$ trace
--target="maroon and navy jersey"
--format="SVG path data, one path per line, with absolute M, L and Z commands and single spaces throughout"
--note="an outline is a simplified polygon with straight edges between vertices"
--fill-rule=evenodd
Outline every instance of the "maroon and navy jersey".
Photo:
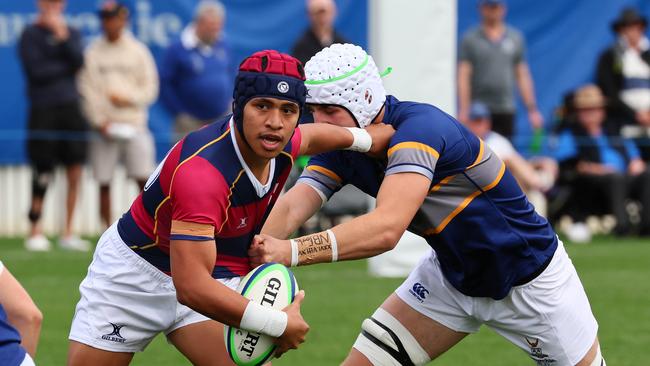
M 217 260 L 212 274 L 214 278 L 226 278 L 245 275 L 251 270 L 247 252 L 254 235 L 258 234 L 273 205 L 277 199 L 292 167 L 293 161 L 300 151 L 301 135 L 298 127 L 281 154 L 271 161 L 270 174 L 267 184 L 263 185 L 255 178 L 242 159 L 234 138 L 234 131 L 231 118 L 227 117 L 191 133 L 173 147 L 149 179 L 144 190 L 135 200 L 130 209 L 118 222 L 118 231 L 125 243 L 139 255 L 165 273 L 170 274 L 170 240 L 204 241 L 213 239 L 217 248 Z

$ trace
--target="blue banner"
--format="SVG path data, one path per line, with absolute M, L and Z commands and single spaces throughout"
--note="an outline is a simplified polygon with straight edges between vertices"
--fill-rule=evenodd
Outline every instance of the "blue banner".
M 522 31 L 527 41 L 527 58 L 534 81 L 539 108 L 545 118 L 547 129 L 553 126 L 553 110 L 559 105 L 564 94 L 585 83 L 594 81 L 599 54 L 613 43 L 615 38 L 610 25 L 624 6 L 634 6 L 646 17 L 650 16 L 650 2 L 646 0 L 576 0 L 572 1 L 560 0 L 533 1 L 521 0 L 506 0 L 507 10 L 506 22 Z M 468 28 L 480 22 L 477 0 L 458 0 L 458 24 L 459 38 Z M 532 141 L 533 136 L 526 112 L 519 102 L 515 144 L 520 150 L 527 151 Z
M 16 164 L 25 162 L 26 115 L 27 104 L 23 73 L 17 55 L 16 45 L 23 28 L 35 18 L 37 0 L 15 1 L 2 0 L 0 4 L 0 142 L 0 164 Z M 225 36 L 233 49 L 233 60 L 240 60 L 255 51 L 263 49 L 275 49 L 288 53 L 294 42 L 309 25 L 304 0 L 222 0 L 226 8 Z M 131 9 L 130 27 L 135 36 L 148 45 L 158 63 L 164 49 L 177 38 L 180 32 L 191 20 L 197 0 L 169 0 L 165 1 L 143 0 L 122 1 Z M 367 31 L 367 1 L 351 0 L 337 0 L 338 10 L 336 29 L 350 41 L 366 47 Z M 79 0 L 68 0 L 66 14 L 67 21 L 84 34 L 86 43 L 100 33 L 100 24 L 95 12 L 99 1 Z M 150 126 L 156 137 L 158 157 L 162 157 L 170 146 L 167 140 L 171 125 L 170 117 L 159 101 L 150 110 Z

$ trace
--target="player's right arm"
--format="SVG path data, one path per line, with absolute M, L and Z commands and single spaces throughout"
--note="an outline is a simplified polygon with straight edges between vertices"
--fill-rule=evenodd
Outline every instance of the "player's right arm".
M 243 328 L 244 317 L 250 301 L 218 281 L 214 280 L 211 275 L 217 254 L 214 240 L 197 241 L 185 240 L 172 240 L 170 249 L 172 277 L 179 302 L 221 323 Z M 300 314 L 300 306 L 305 293 L 301 291 L 292 304 L 283 310 L 287 315 L 286 326 L 278 340 L 278 351 L 279 355 L 289 349 L 296 349 L 304 340 L 309 327 Z

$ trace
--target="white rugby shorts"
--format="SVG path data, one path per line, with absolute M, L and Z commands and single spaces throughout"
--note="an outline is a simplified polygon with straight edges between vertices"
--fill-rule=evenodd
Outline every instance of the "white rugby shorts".
M 86 276 L 80 285 L 81 298 L 77 305 L 72 322 L 69 339 L 100 349 L 115 352 L 141 352 L 161 331 L 166 335 L 183 326 L 208 320 L 205 316 L 179 303 L 171 277 L 162 272 L 132 251 L 123 241 L 117 231 L 115 223 L 100 238 Z M 240 277 L 218 280 L 232 289 L 236 289 L 240 281 Z
M 435 251 L 424 257 L 401 286 L 395 292 L 401 299 L 418 312 L 455 331 L 469 333 L 475 333 L 483 323 L 522 349 L 539 364 L 566 365 L 575 365 L 584 357 L 592 345 L 597 335 L 598 325 L 593 315 L 585 292 L 573 265 L 561 241 L 549 265 L 537 278 L 526 284 L 514 287 L 505 299 L 499 300 L 483 297 L 469 297 L 456 290 L 443 276 Z

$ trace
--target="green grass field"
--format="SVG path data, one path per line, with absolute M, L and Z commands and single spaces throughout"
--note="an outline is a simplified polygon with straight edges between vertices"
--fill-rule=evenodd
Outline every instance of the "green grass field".
M 593 310 L 600 324 L 600 339 L 607 362 L 611 365 L 648 365 L 647 352 L 650 345 L 650 241 L 600 238 L 590 245 L 582 246 L 568 244 L 567 248 L 577 268 L 590 298 Z M 273 365 L 337 365 L 345 356 L 358 333 L 361 321 L 374 310 L 393 289 L 402 282 L 398 279 L 378 279 L 367 276 L 365 262 L 358 261 L 300 268 L 295 271 L 300 285 L 307 291 L 302 313 L 311 326 L 307 341 L 301 349 L 287 354 Z M 56 251 L 45 253 L 30 253 L 22 250 L 22 239 L 0 239 L 0 258 L 28 290 L 44 314 L 44 322 L 36 361 L 38 365 L 64 365 L 67 351 L 67 336 L 75 305 L 79 297 L 78 286 L 91 259 L 91 254 Z M 479 333 L 468 337 L 452 350 L 433 363 L 439 365 L 532 365 L 526 355 L 484 327 Z M 189 364 L 175 349 L 159 336 L 144 353 L 137 354 L 132 365 L 185 365 Z

